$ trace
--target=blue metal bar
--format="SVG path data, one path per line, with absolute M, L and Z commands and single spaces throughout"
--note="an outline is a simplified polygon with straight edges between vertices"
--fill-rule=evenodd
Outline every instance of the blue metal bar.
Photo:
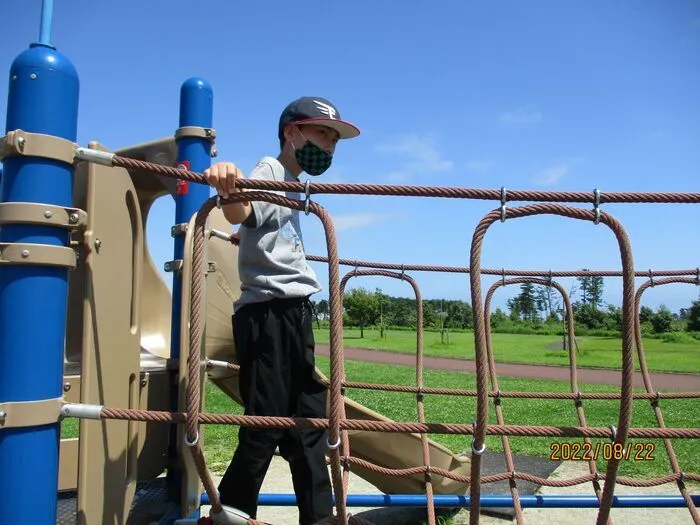
M 68 270 L 56 267 L 2 264 L 0 268 L 0 402 L 34 401 L 62 397 L 62 389 Z M 18 130 L 53 135 L 76 142 L 79 89 L 79 79 L 75 68 L 69 60 L 50 46 L 33 44 L 16 58 L 10 69 L 6 131 Z M 0 523 L 16 523 L 18 508 L 31 512 L 32 522 L 43 525 L 56 522 L 60 426 L 59 422 L 35 427 L 0 428 L 0 498 L 12 504 L 0 504 Z M 73 165 L 39 157 L 9 156 L 4 161 L 4 171 L 0 188 L 0 202 L 29 202 L 68 206 L 73 204 Z M 68 233 L 63 229 L 41 226 L 5 224 L 0 231 L 0 243 L 33 243 L 68 247 Z M 26 367 L 29 358 L 33 366 Z
M 347 507 L 410 507 L 421 508 L 427 506 L 427 498 L 423 495 L 401 494 L 390 495 L 378 494 L 349 494 L 347 498 Z M 599 508 L 598 499 L 593 495 L 519 495 L 522 507 L 555 508 Z M 677 508 L 686 506 L 684 499 L 679 495 L 614 495 L 613 507 L 620 508 Z M 296 506 L 296 498 L 294 494 L 280 494 L 271 493 L 259 495 L 259 506 Z M 468 508 L 470 504 L 470 496 L 446 495 L 434 495 L 434 503 L 437 508 Z M 480 500 L 482 507 L 503 508 L 513 507 L 513 499 L 511 495 L 483 495 Z M 210 505 L 208 494 L 204 493 L 201 500 L 202 505 Z M 700 495 L 691 496 L 695 505 L 700 504 Z
M 48 46 L 52 46 L 52 35 L 53 13 L 53 8 L 54 4 L 53 0 L 43 0 L 42 2 L 41 21 L 39 43 Z
M 209 83 L 200 78 L 189 78 L 182 84 L 180 93 L 179 126 L 191 126 L 211 128 L 213 120 L 213 90 Z M 188 223 L 209 196 L 210 191 L 207 185 L 178 181 L 175 202 L 175 224 Z M 211 141 L 203 137 L 182 137 L 177 140 L 178 150 L 178 162 L 181 167 L 201 172 L 211 166 Z M 181 297 L 182 288 L 179 273 L 173 272 L 171 327 L 171 359 L 180 359 Z M 167 479 L 169 498 L 174 501 L 179 501 L 181 497 L 181 479 L 177 454 L 177 430 L 174 425 L 171 429 L 169 454 L 170 458 Z M 174 259 L 182 259 L 184 252 L 184 235 L 177 235 L 174 240 Z M 176 383 L 171 392 L 171 408 L 178 411 L 178 388 Z

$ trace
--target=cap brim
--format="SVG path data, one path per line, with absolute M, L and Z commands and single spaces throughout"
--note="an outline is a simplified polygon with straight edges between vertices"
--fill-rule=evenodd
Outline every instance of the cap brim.
M 359 136 L 360 130 L 355 126 L 345 121 L 336 119 L 324 118 L 315 117 L 296 121 L 289 124 L 310 124 L 328 127 L 338 132 L 340 139 L 347 139 Z

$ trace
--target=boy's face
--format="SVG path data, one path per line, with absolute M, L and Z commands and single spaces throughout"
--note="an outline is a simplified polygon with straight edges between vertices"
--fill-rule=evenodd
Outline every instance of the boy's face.
M 336 145 L 339 139 L 339 134 L 334 130 L 325 126 L 309 124 L 297 126 L 295 130 L 291 128 L 292 139 L 296 147 L 301 147 L 305 141 L 305 139 L 310 141 L 320 148 L 332 154 L 334 153 Z

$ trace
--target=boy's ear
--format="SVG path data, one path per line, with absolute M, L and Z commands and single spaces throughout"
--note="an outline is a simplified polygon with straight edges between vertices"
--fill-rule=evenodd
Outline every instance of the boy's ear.
M 291 141 L 293 138 L 293 133 L 294 127 L 291 125 L 286 125 L 283 130 L 283 134 L 286 141 Z

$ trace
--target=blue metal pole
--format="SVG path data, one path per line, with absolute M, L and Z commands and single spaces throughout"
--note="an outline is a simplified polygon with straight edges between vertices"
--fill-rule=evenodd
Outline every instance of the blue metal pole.
M 21 265 L 0 265 L 0 402 L 34 401 L 61 397 L 62 388 L 68 269 L 54 267 Z M 76 142 L 79 92 L 78 75 L 72 63 L 51 46 L 33 44 L 15 59 L 10 70 L 6 131 L 21 129 L 25 131 L 53 135 Z M 0 428 L 0 497 L 5 501 L 0 506 L 0 523 L 15 523 L 19 512 L 29 512 L 33 523 L 44 525 L 56 523 L 60 426 L 56 423 L 35 427 Z M 72 207 L 73 168 L 69 164 L 37 157 L 10 156 L 4 160 L 4 172 L 0 186 L 0 202 L 30 202 Z M 51 227 L 7 224 L 0 231 L 0 243 L 35 243 L 68 246 L 68 235 L 65 230 Z
M 43 0 L 42 4 L 41 21 L 39 43 L 44 45 L 51 46 L 53 17 L 53 7 L 54 3 L 53 0 Z
M 213 90 L 209 83 L 200 78 L 189 78 L 181 85 L 179 127 L 190 126 L 211 128 L 213 120 Z M 176 224 L 188 223 L 204 202 L 209 197 L 210 191 L 207 185 L 178 181 L 175 203 L 175 218 Z M 190 170 L 201 172 L 211 166 L 211 141 L 203 137 L 180 137 L 178 141 L 178 161 L 179 165 Z M 174 361 L 180 358 L 181 296 L 181 283 L 179 273 L 173 272 L 171 328 L 171 357 Z M 170 438 L 170 467 L 168 471 L 168 486 L 171 500 L 179 501 L 181 496 L 181 481 L 177 457 L 176 428 L 172 427 Z M 176 235 L 174 241 L 174 260 L 182 259 L 184 252 L 184 235 Z M 174 386 L 171 393 L 172 410 L 178 410 L 178 387 Z
M 408 507 L 423 508 L 427 506 L 426 495 L 400 494 L 389 495 L 379 494 L 349 494 L 347 498 L 347 507 Z M 520 502 L 523 508 L 533 507 L 544 508 L 599 508 L 599 502 L 595 495 L 520 495 Z M 687 506 L 681 495 L 619 495 L 614 497 L 613 507 L 620 508 L 677 508 Z M 296 498 L 294 494 L 281 494 L 269 493 L 259 495 L 259 506 L 296 506 Z M 434 495 L 434 505 L 439 508 L 468 508 L 470 504 L 470 496 L 446 495 Z M 513 499 L 511 495 L 483 495 L 481 499 L 481 507 L 504 508 L 513 507 Z M 208 494 L 204 493 L 201 500 L 202 505 L 210 505 Z M 700 495 L 691 496 L 695 505 L 700 504 Z

